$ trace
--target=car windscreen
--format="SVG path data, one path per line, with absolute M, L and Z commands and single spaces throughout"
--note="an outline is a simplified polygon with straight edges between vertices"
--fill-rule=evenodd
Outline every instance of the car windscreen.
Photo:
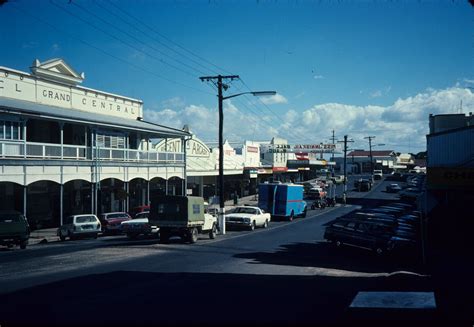
M 81 223 L 96 222 L 96 218 L 93 216 L 82 216 L 80 217 L 76 217 L 76 223 Z
M 256 209 L 252 208 L 245 208 L 239 207 L 241 208 L 236 208 L 234 211 L 234 213 L 241 213 L 252 214 L 256 214 Z

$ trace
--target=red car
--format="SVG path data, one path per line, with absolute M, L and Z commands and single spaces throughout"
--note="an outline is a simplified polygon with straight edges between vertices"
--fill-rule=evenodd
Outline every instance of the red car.
M 105 213 L 100 215 L 100 221 L 102 225 L 102 233 L 105 234 L 117 234 L 122 233 L 121 226 L 121 222 L 131 220 L 131 216 L 128 213 L 124 212 L 112 212 L 110 213 Z

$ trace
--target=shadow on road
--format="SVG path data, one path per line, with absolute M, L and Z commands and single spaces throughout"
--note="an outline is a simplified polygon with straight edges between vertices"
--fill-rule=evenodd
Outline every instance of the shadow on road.
M 250 259 L 252 264 L 265 264 L 306 267 L 323 268 L 336 274 L 337 271 L 346 272 L 379 273 L 391 273 L 399 271 L 408 271 L 416 273 L 422 273 L 421 263 L 421 259 L 413 255 L 396 255 L 378 256 L 374 253 L 363 249 L 346 246 L 339 248 L 328 242 L 322 241 L 313 243 L 294 243 L 281 246 L 279 250 L 275 252 L 258 252 L 238 254 L 234 256 L 238 258 Z
M 428 289 L 428 285 L 419 277 L 409 276 L 397 276 L 398 280 L 394 282 L 391 278 L 348 278 L 317 276 L 298 276 L 203 273 L 161 273 L 118 271 L 104 274 L 90 275 L 65 280 L 31 288 L 0 296 L 0 315 L 3 326 L 15 326 L 72 325 L 85 326 L 112 325 L 116 326 L 211 325 L 220 326 L 235 325 L 283 325 L 290 326 L 312 325 L 353 325 L 354 321 L 348 308 L 357 292 L 363 290 L 388 290 L 392 284 L 396 284 L 398 289 L 421 290 Z M 407 317 L 399 313 L 392 313 L 376 319 L 382 319 L 385 326 L 406 321 Z M 370 317 L 359 317 L 363 322 L 378 325 L 381 321 L 371 321 Z M 421 319 L 435 320 L 432 315 Z

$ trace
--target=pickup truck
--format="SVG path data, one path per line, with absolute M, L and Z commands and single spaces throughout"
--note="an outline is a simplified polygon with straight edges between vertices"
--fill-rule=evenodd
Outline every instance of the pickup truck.
M 150 225 L 155 226 L 159 229 L 160 243 L 167 243 L 172 236 L 178 236 L 190 243 L 195 243 L 198 239 L 199 234 L 207 233 L 211 239 L 215 239 L 217 232 L 217 218 L 205 212 L 205 206 L 203 197 L 185 196 L 160 195 L 153 198 L 151 202 L 149 220 Z
M 267 228 L 271 218 L 270 214 L 265 212 L 261 209 L 257 207 L 251 206 L 239 206 L 234 209 L 232 213 L 226 215 L 226 226 L 241 227 L 245 227 L 253 231 L 257 226 L 260 227 Z
M 158 237 L 158 227 L 150 225 L 149 220 L 148 222 L 149 212 L 144 210 L 143 212 L 137 213 L 132 220 L 123 221 L 121 224 L 121 231 L 126 234 L 128 238 L 132 239 L 136 239 L 140 235 L 149 236 L 149 235 Z

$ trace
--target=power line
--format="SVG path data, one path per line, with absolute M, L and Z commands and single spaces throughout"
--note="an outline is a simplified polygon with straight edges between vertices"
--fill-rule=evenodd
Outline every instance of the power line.
M 157 35 L 171 43 L 181 49 L 188 53 L 205 62 L 211 65 L 220 71 L 222 71 L 228 73 L 232 75 L 230 72 L 218 66 L 204 58 L 173 41 L 161 33 L 154 29 L 144 22 L 123 10 L 111 1 L 108 1 L 110 4 L 126 15 L 130 17 L 140 24 L 141 24 L 153 32 Z
M 147 32 L 143 30 L 138 28 L 137 24 L 133 24 L 129 22 L 115 13 L 108 9 L 102 4 L 94 0 L 94 3 L 105 11 L 117 18 L 141 33 L 150 39 L 155 41 L 174 53 L 187 59 L 207 70 L 214 72 L 217 72 L 208 67 L 203 65 L 199 62 L 188 56 L 174 49 L 158 39 L 158 38 L 151 36 Z M 124 14 L 133 19 L 137 22 L 142 25 L 146 25 L 145 23 L 119 8 L 116 4 L 109 3 L 119 10 Z M 168 41 L 174 43 L 174 42 L 170 40 Z M 154 33 L 158 33 L 155 30 Z M 184 49 L 181 45 L 180 47 Z M 189 52 L 191 51 L 185 50 Z M 202 59 L 206 61 L 208 60 Z M 196 56 L 198 55 L 193 54 Z M 202 73 L 201 71 L 198 72 Z M 151 29 L 151 27 L 148 28 Z
M 58 8 L 63 11 L 88 25 L 101 32 L 105 34 L 119 42 L 124 44 L 129 47 L 151 58 L 156 60 L 161 63 L 171 67 L 185 74 L 195 77 L 197 75 L 194 75 L 160 58 L 155 57 L 155 56 L 144 51 L 126 42 L 105 30 L 93 24 L 81 17 L 71 12 L 67 9 L 57 4 L 52 0 L 50 0 L 50 3 Z M 71 3 L 75 5 L 79 8 L 87 12 L 88 11 L 73 2 Z M 88 12 L 92 15 L 96 16 L 95 14 Z M 109 24 L 108 22 L 104 21 L 105 23 Z M 103 21 L 100 17 L 99 19 Z M 119 30 L 121 29 L 116 28 Z
M 37 16 L 32 14 L 26 10 L 18 8 L 19 7 L 12 6 L 12 8 L 27 15 L 48 26 L 53 29 L 70 37 L 102 53 L 103 54 L 121 62 L 131 66 L 136 69 L 166 81 L 201 93 L 214 95 L 213 94 L 196 88 L 176 81 L 170 79 L 166 77 L 151 71 L 147 70 L 144 68 L 126 60 L 112 54 L 76 36 L 57 27 L 42 19 Z

